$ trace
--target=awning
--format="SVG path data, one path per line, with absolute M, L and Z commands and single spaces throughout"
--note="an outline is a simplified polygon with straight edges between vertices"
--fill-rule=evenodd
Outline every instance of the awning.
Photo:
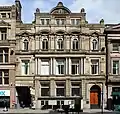
M 120 96 L 120 92 L 112 92 L 112 96 Z

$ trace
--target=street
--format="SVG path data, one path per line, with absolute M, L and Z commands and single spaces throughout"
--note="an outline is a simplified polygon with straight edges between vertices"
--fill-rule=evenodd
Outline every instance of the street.
M 0 114 L 6 113 L 4 114 L 11 114 L 9 113 L 14 114 L 21 114 L 19 113 L 26 114 L 30 113 L 37 114 L 64 114 L 66 113 L 61 113 L 56 111 L 50 110 L 42 110 L 36 109 L 38 110 L 26 109 L 9 109 L 8 111 L 4 112 L 3 109 L 0 109 Z M 93 110 L 89 109 L 85 109 L 84 112 L 80 112 L 79 114 L 116 114 L 120 114 L 120 112 L 116 112 L 105 110 L 104 111 L 103 113 L 102 113 L 100 109 L 91 109 Z M 77 111 L 76 113 L 70 112 L 67 114 L 78 114 Z

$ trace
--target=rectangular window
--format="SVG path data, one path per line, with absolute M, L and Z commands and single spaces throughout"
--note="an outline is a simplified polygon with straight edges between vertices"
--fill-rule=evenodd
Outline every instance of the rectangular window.
M 22 60 L 22 69 L 21 72 L 22 70 L 22 75 L 29 75 L 29 60 Z
M 71 19 L 71 24 L 74 25 L 75 25 L 75 19 Z
M 64 25 L 65 23 L 65 19 L 61 19 L 61 25 Z
M 42 59 L 41 62 L 41 75 L 49 75 L 49 60 L 47 59 Z
M 11 18 L 11 14 L 9 12 L 8 14 L 8 18 Z
M 71 95 L 74 96 L 80 96 L 80 82 L 72 82 L 71 85 Z
M 113 51 L 119 51 L 119 43 L 113 43 Z
M 98 74 L 99 72 L 99 60 L 91 60 L 91 73 L 94 74 Z
M 114 60 L 113 63 L 113 74 L 119 74 L 119 61 L 118 60 Z
M 61 82 L 57 82 L 56 85 L 56 96 L 65 96 L 65 83 Z
M 72 74 L 79 74 L 79 68 L 80 70 L 79 64 L 79 60 L 72 60 L 72 64 L 71 67 Z
M 1 13 L 2 17 L 2 18 L 6 18 L 6 13 Z
M 41 24 L 44 25 L 45 25 L 44 19 L 41 19 Z
M 76 19 L 76 25 L 80 25 L 80 19 Z
M 6 40 L 7 38 L 7 30 L 6 29 L 2 29 L 0 30 L 1 32 L 1 40 Z
M 0 62 L 3 63 L 7 63 L 8 62 L 9 54 L 9 49 L 7 48 L 1 48 L 0 51 Z
M 49 83 L 47 82 L 41 82 L 41 96 L 49 96 L 50 92 L 48 91 L 50 90 L 49 87 Z
M 59 25 L 60 25 L 60 19 L 56 19 L 56 24 Z
M 3 70 L 0 70 L 0 84 L 4 85 L 9 84 L 9 70 L 7 69 Z
M 47 19 L 46 20 L 46 25 L 49 25 L 49 21 L 51 20 Z
M 65 72 L 65 60 L 56 60 L 56 74 L 64 74 Z

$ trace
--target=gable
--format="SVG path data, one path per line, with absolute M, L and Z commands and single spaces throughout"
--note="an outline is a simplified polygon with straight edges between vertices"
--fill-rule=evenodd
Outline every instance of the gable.
M 16 35 L 21 36 L 27 36 L 34 35 L 34 34 L 27 31 L 23 31 L 21 32 L 16 34 Z

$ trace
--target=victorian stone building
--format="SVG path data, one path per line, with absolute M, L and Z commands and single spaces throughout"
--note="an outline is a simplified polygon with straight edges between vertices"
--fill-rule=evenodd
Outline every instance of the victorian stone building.
M 109 106 L 109 102 L 112 98 L 113 100 L 113 104 L 119 104 L 120 98 L 119 99 L 120 93 L 120 67 L 119 68 L 120 64 L 120 52 L 119 54 L 120 48 L 120 38 L 119 40 L 120 34 L 120 24 L 108 24 L 110 25 L 106 25 L 105 33 L 106 37 L 106 56 L 107 54 L 106 59 L 106 80 L 108 95 L 107 93 L 108 103 L 108 108 Z
M 11 6 L 16 12 L 16 19 L 11 13 L 12 18 L 10 19 L 11 25 L 6 27 L 9 31 L 9 40 L 5 40 L 8 42 L 9 56 L 10 62 L 13 62 L 14 64 L 11 63 L 13 69 L 10 73 L 9 78 L 11 77 L 10 84 L 9 88 L 13 88 L 12 91 L 16 86 L 16 91 L 11 99 L 16 95 L 15 104 L 21 104 L 21 101 L 27 108 L 33 101 L 36 108 L 55 108 L 61 105 L 68 105 L 74 103 L 76 97 L 83 98 L 83 108 L 100 108 L 104 100 L 105 104 L 106 91 L 105 84 L 105 79 L 106 71 L 105 66 L 106 62 L 105 37 L 103 33 L 104 31 L 104 20 L 100 20 L 99 24 L 89 24 L 86 19 L 86 13 L 84 8 L 81 9 L 79 13 L 72 13 L 68 8 L 64 6 L 62 2 L 59 2 L 56 7 L 52 8 L 48 13 L 42 13 L 37 7 L 35 14 L 34 21 L 29 24 L 21 22 L 21 10 L 22 8 L 19 0 L 16 0 L 16 6 Z M 1 40 L 3 47 L 1 47 L 4 53 L 5 43 Z M 3 22 L 7 24 L 7 21 Z M 7 68 L 6 66 L 4 67 L 1 68 Z M 0 66 L 4 64 L 0 64 Z
M 17 17 L 18 7 L 19 2 L 17 1 L 16 0 L 15 5 L 9 6 L 0 6 L 0 107 L 4 107 L 4 101 L 6 101 L 9 107 L 14 108 L 16 99 L 15 78 L 15 71 L 16 67 L 15 62 L 15 49 L 16 39 L 15 34 L 16 26 L 16 22 L 20 20 L 19 19 L 15 17 Z

